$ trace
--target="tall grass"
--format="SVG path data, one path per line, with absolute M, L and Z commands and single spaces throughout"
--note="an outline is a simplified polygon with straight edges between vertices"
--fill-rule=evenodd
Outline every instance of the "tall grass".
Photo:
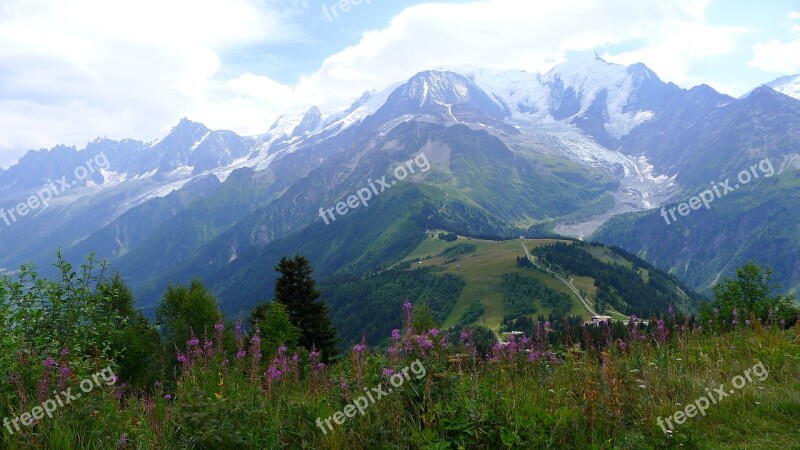
M 177 368 L 177 383 L 170 389 L 157 386 L 152 394 L 132 393 L 122 386 L 100 389 L 57 411 L 55 416 L 10 437 L 3 428 L 2 448 L 165 448 L 222 448 L 226 449 L 299 448 L 357 449 L 564 448 L 628 449 L 659 448 L 797 448 L 800 441 L 800 338 L 797 329 L 764 328 L 757 322 L 727 331 L 712 331 L 675 324 L 647 334 L 634 327 L 624 339 L 612 339 L 610 330 L 600 345 L 553 346 L 547 343 L 550 330 L 540 326 L 536 337 L 519 336 L 480 355 L 468 331 L 455 336 L 439 331 L 396 330 L 389 349 L 354 348 L 348 357 L 330 367 L 320 363 L 316 354 L 293 356 L 280 349 L 277 354 L 259 356 L 258 342 L 241 342 L 246 355 L 226 354 L 221 346 L 193 343 L 181 351 L 182 365 Z M 763 382 L 754 381 L 666 435 L 657 423 L 657 417 L 668 417 L 721 383 L 730 386 L 732 378 L 760 362 L 770 373 Z M 325 434 L 315 420 L 330 417 L 373 386 L 390 387 L 387 375 L 417 360 L 425 366 L 426 375 L 418 380 L 411 376 L 402 386 Z M 12 403 L 2 411 L 7 417 L 21 413 Z

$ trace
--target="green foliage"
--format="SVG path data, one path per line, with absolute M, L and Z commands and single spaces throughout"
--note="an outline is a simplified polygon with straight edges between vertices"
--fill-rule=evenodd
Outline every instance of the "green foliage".
M 403 328 L 402 316 L 396 313 L 407 300 L 418 306 L 426 305 L 430 308 L 434 322 L 443 323 L 456 303 L 465 285 L 462 278 L 449 274 L 436 274 L 429 268 L 410 270 L 388 270 L 367 277 L 343 276 L 335 277 L 325 281 L 322 285 L 324 296 L 331 307 L 332 317 L 342 338 L 342 344 L 346 347 L 361 341 L 362 337 L 366 336 L 367 342 L 376 343 L 386 338 L 394 328 Z
M 216 300 L 212 294 L 208 292 L 201 281 L 196 279 L 191 282 L 189 286 L 169 286 L 156 310 L 156 325 L 160 327 L 167 352 L 174 355 L 175 348 L 183 349 L 188 339 L 193 336 L 202 336 L 209 333 L 213 326 L 221 317 Z
M 467 243 L 461 243 L 456 245 L 449 247 L 442 252 L 439 256 L 457 256 L 465 254 L 473 253 L 477 250 L 477 246 L 473 244 Z
M 438 238 L 447 242 L 451 242 L 456 241 L 458 237 L 456 233 L 448 232 L 450 233 L 439 233 Z
M 121 380 L 128 382 L 135 389 L 148 389 L 162 374 L 163 364 L 165 356 L 158 331 L 151 326 L 140 310 L 134 307 L 135 301 L 132 292 L 120 277 L 119 273 L 115 273 L 111 280 L 102 282 L 99 286 L 98 292 L 106 298 L 112 299 L 106 305 L 106 313 L 115 318 L 114 323 L 117 332 L 109 336 L 111 347 L 117 356 L 118 370 L 117 374 Z
M 800 292 L 800 273 L 797 269 L 800 263 L 797 253 L 800 243 L 798 228 L 800 221 L 800 170 L 787 170 L 768 179 L 760 179 L 714 201 L 710 209 L 703 208 L 684 217 L 678 215 L 679 221 L 667 225 L 659 210 L 623 214 L 611 218 L 592 235 L 592 239 L 611 245 L 617 245 L 646 258 L 650 262 L 676 276 L 703 294 L 711 294 L 711 287 L 719 282 L 720 276 L 735 277 L 737 268 L 753 260 L 763 267 L 768 266 L 772 269 L 774 280 L 783 286 L 778 292 Z M 677 205 L 664 205 L 667 211 Z M 689 260 L 697 263 L 686 264 Z M 727 151 L 719 155 L 728 155 Z
M 737 269 L 737 279 L 725 279 L 713 288 L 715 299 L 709 304 L 702 305 L 701 312 L 701 319 L 706 322 L 710 320 L 721 321 L 726 324 L 731 324 L 735 318 L 739 323 L 750 318 L 751 314 L 764 323 L 768 321 L 775 323 L 782 321 L 792 323 L 799 312 L 794 305 L 794 296 L 772 295 L 776 287 L 771 284 L 772 274 L 770 269 L 763 270 L 757 265 L 753 263 L 748 263 Z M 733 316 L 735 309 L 737 318 Z
M 71 264 L 63 259 L 59 250 L 55 265 L 59 271 L 59 278 L 53 280 L 41 278 L 32 265 L 23 265 L 16 279 L 9 276 L 2 276 L 0 292 L 0 327 L 3 331 L 0 352 L 4 355 L 13 355 L 20 349 L 40 357 L 58 357 L 61 350 L 66 348 L 77 354 L 98 357 L 112 357 L 114 352 L 112 341 L 119 333 L 116 324 L 125 319 L 115 312 L 112 305 L 119 301 L 112 292 L 106 292 L 99 289 L 104 279 L 105 263 L 98 263 L 91 254 L 80 267 L 80 272 L 76 272 Z
M 331 324 L 328 307 L 324 302 L 320 301 L 321 293 L 316 287 L 316 283 L 312 276 L 313 271 L 306 257 L 298 255 L 291 259 L 283 256 L 274 270 L 281 274 L 275 283 L 274 301 L 284 305 L 291 323 L 300 330 L 299 344 L 309 351 L 314 347 L 322 354 L 324 361 L 329 361 L 338 354 L 336 331 Z
M 477 299 L 472 301 L 468 307 L 459 321 L 459 324 L 464 326 L 469 325 L 477 321 L 483 314 L 485 310 L 484 305 Z
M 277 302 L 261 303 L 252 311 L 249 319 L 249 323 L 252 329 L 256 329 L 257 326 L 260 331 L 261 345 L 262 351 L 266 354 L 274 354 L 281 345 L 287 346 L 288 351 L 293 352 L 298 345 L 302 334 L 300 330 L 292 324 L 291 319 L 284 304 Z
M 643 261 L 630 255 L 622 253 L 626 262 L 633 264 L 620 264 L 600 261 L 589 252 L 594 248 L 603 248 L 599 245 L 574 242 L 569 244 L 560 242 L 535 248 L 532 253 L 543 261 L 553 266 L 551 270 L 594 278 L 597 289 L 597 302 L 604 308 L 612 306 L 625 315 L 634 314 L 644 317 L 664 312 L 672 305 L 692 312 L 699 297 L 688 289 L 682 289 L 679 283 L 672 277 L 662 273 Z M 649 270 L 649 279 L 646 283 L 639 271 L 640 267 Z M 621 250 L 615 248 L 611 256 L 622 261 L 620 257 Z
M 432 329 L 438 327 L 431 309 L 429 306 L 422 304 L 415 308 L 413 312 L 412 326 L 414 330 L 421 330 L 423 331 Z

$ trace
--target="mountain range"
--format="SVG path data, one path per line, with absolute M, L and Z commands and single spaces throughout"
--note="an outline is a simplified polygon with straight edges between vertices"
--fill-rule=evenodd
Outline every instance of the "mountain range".
M 344 110 L 326 116 L 315 106 L 279 118 L 260 136 L 242 136 L 183 119 L 162 139 L 155 142 L 99 138 L 82 149 L 63 146 L 29 152 L 15 165 L 0 172 L 0 208 L 17 213 L 13 220 L 0 221 L 0 266 L 10 273 L 29 260 L 46 272 L 58 247 L 74 262 L 91 252 L 108 261 L 132 285 L 142 306 L 152 307 L 167 284 L 200 277 L 217 293 L 226 312 L 234 313 L 269 297 L 273 266 L 282 254 L 306 254 L 321 278 L 378 273 L 405 259 L 426 237 L 425 230 L 440 229 L 466 236 L 505 237 L 565 235 L 617 246 L 670 273 L 701 293 L 750 259 L 772 268 L 784 291 L 795 292 L 800 284 L 800 223 L 797 212 L 800 201 L 800 76 L 782 78 L 736 99 L 703 85 L 686 90 L 664 81 L 643 64 L 624 66 L 607 62 L 594 54 L 583 54 L 541 74 L 518 71 L 474 70 L 429 70 L 381 91 L 367 91 Z M 658 211 L 705 190 L 710 183 L 732 176 L 766 158 L 774 162 L 775 177 L 754 182 L 673 224 L 665 224 Z M 340 203 L 375 180 L 395 178 L 395 167 L 422 154 L 431 164 L 429 171 L 415 173 L 373 198 L 370 203 L 326 225 L 318 212 Z M 64 178 L 69 182 L 47 202 L 22 214 L 18 206 Z M 77 177 L 90 160 L 108 162 Z

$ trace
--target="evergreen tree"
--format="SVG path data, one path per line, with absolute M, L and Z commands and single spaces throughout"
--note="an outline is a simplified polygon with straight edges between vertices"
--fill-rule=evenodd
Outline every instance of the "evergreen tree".
M 301 334 L 299 341 L 300 345 L 310 350 L 314 345 L 323 354 L 323 360 L 328 361 L 338 353 L 336 333 L 331 323 L 327 305 L 320 300 L 321 294 L 316 287 L 316 283 L 311 276 L 313 271 L 307 258 L 297 255 L 293 258 L 282 257 L 275 270 L 281 274 L 275 283 L 275 292 L 274 301 L 281 303 L 285 306 L 292 324 L 300 330 Z

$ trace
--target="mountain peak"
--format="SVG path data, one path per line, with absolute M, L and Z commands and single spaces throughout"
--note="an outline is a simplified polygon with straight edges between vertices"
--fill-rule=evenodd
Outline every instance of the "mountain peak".
M 210 131 L 206 126 L 201 123 L 192 121 L 185 117 L 183 117 L 176 126 L 173 127 L 169 134 L 195 134 L 199 132 L 204 133 Z
M 403 88 L 403 97 L 409 100 L 418 101 L 420 107 L 436 103 L 452 105 L 469 102 L 471 94 L 480 89 L 465 77 L 454 72 L 433 70 L 427 70 L 414 75 Z
M 800 99 L 800 74 L 796 75 L 792 75 L 781 77 L 765 85 L 776 91 L 796 99 Z
M 317 106 L 309 105 L 300 111 L 279 116 L 270 128 L 269 133 L 275 136 L 299 136 L 316 130 L 322 120 L 322 113 Z

